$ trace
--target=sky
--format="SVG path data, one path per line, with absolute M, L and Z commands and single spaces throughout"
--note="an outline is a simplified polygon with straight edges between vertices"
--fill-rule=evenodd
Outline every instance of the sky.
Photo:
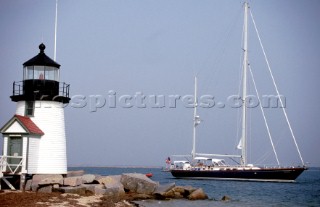
M 68 166 L 164 166 L 166 157 L 175 154 L 190 154 L 192 148 L 194 75 L 198 76 L 198 98 L 211 107 L 198 107 L 198 114 L 203 122 L 197 127 L 197 137 L 196 148 L 197 152 L 230 154 L 241 153 L 236 148 L 240 138 L 239 127 L 239 109 L 233 105 L 232 97 L 239 94 L 239 83 L 241 79 L 241 70 L 243 13 L 243 1 L 237 0 L 220 1 L 216 0 L 141 0 L 137 1 L 123 0 L 62 0 L 58 4 L 57 49 L 57 61 L 60 65 L 60 81 L 70 84 L 70 103 L 65 109 Z M 304 162 L 311 166 L 320 166 L 320 139 L 319 124 L 320 110 L 317 104 L 320 103 L 319 89 L 320 7 L 320 1 L 314 0 L 299 1 L 295 0 L 253 0 L 248 2 L 256 23 L 275 79 L 280 93 L 285 99 L 285 108 L 302 155 Z M 46 54 L 53 59 L 54 53 L 54 38 L 55 0 L 14 0 L 0 0 L 0 68 L 0 125 L 2 126 L 15 114 L 16 104 L 10 100 L 13 81 L 22 81 L 22 64 L 39 53 L 38 45 L 43 42 L 46 46 Z M 301 163 L 280 107 L 264 107 L 269 125 L 281 165 L 288 165 Z M 251 107 L 248 120 L 249 148 L 248 158 L 250 163 L 276 164 L 259 107 Z M 251 19 L 249 18 L 249 44 L 248 56 L 260 97 L 264 95 L 276 95 Z M 249 80 L 249 95 L 255 95 L 253 81 Z

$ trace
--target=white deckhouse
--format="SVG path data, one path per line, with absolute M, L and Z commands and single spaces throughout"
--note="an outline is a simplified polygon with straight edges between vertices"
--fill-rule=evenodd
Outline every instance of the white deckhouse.
M 25 176 L 31 176 L 35 174 L 67 174 L 66 142 L 64 112 L 64 104 L 70 102 L 69 93 L 69 84 L 59 82 L 60 69 L 60 65 L 48 57 L 44 52 L 45 48 L 45 44 L 39 44 L 40 53 L 23 64 L 23 81 L 13 83 L 13 95 L 10 97 L 13 102 L 17 102 L 17 106 L 15 114 L 1 129 L 3 136 L 3 153 L 0 157 L 0 180 L 2 180 L 2 184 L 6 183 L 10 188 L 14 188 L 14 183 L 21 179 L 19 183 L 20 187 L 24 184 Z

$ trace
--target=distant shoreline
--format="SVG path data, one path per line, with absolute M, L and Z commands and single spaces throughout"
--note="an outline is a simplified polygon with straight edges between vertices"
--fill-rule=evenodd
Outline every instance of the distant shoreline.
M 144 169 L 148 168 L 155 169 L 160 169 L 164 167 L 160 166 L 88 166 L 80 165 L 78 166 L 68 166 L 68 168 L 140 168 Z

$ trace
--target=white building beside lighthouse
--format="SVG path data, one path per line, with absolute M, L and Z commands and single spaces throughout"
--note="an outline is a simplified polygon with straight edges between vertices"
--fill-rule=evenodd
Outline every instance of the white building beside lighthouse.
M 60 65 L 48 57 L 44 52 L 45 48 L 45 44 L 39 44 L 40 53 L 23 64 L 23 81 L 13 83 L 13 95 L 10 97 L 12 101 L 17 103 L 16 111 L 12 118 L 0 129 L 3 136 L 3 154 L 0 159 L 0 179 L 8 174 L 15 175 L 23 174 L 27 175 L 42 174 L 67 174 L 66 139 L 64 113 L 64 104 L 69 103 L 69 85 L 60 82 Z

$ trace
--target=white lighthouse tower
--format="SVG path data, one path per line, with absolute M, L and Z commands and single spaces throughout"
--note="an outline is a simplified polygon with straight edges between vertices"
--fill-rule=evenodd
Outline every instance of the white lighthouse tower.
M 45 44 L 39 44 L 40 53 L 23 64 L 23 81 L 13 83 L 13 95 L 10 97 L 13 102 L 17 102 L 17 108 L 15 114 L 1 129 L 3 136 L 3 154 L 0 160 L 0 168 L 1 166 L 0 178 L 6 174 L 25 174 L 29 175 L 40 174 L 67 174 L 66 139 L 64 115 L 64 104 L 69 103 L 69 85 L 60 82 L 60 65 L 47 56 L 44 51 L 45 49 Z

